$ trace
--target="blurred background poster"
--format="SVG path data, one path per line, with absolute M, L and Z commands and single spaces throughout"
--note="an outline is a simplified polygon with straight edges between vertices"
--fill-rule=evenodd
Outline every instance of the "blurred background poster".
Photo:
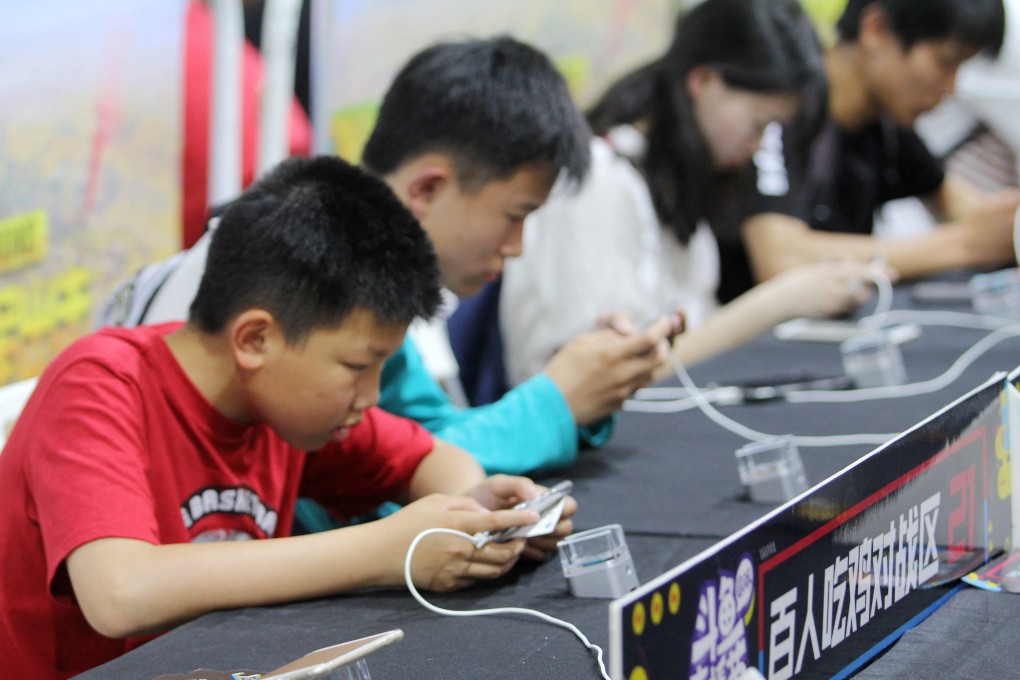
M 181 79 L 185 0 L 162 0 L 157 3 L 128 0 L 40 0 L 24 2 L 5 1 L 0 41 L 0 183 L 0 385 L 37 374 L 54 355 L 89 330 L 95 307 L 124 275 L 180 248 Z
M 163 0 L 157 3 L 137 0 L 38 0 L 31 2 L 2 1 L 5 19 L 0 30 L 0 205 L 0 386 L 39 374 L 51 358 L 90 329 L 99 306 L 116 284 L 144 265 L 176 252 L 181 246 L 184 51 L 189 0 Z M 417 50 L 440 40 L 510 34 L 547 52 L 565 76 L 580 107 L 589 107 L 615 78 L 661 55 L 670 42 L 678 11 L 696 4 L 698 0 L 486 0 L 306 0 L 310 14 L 311 80 L 309 84 L 315 150 L 358 161 L 384 91 L 401 65 Z M 815 18 L 824 41 L 846 0 L 801 0 Z M 261 8 L 265 0 L 239 0 L 247 12 Z
M 313 70 L 313 112 L 318 150 L 335 153 L 356 162 L 373 124 L 382 95 L 400 66 L 414 53 L 428 45 L 441 40 L 509 34 L 546 52 L 563 72 L 579 105 L 589 106 L 613 79 L 661 54 L 669 43 L 678 9 L 692 3 L 675 0 L 566 0 L 551 3 L 543 0 L 490 0 L 481 5 L 475 0 L 325 0 L 320 7 L 320 16 L 312 15 L 314 61 L 326 67 Z

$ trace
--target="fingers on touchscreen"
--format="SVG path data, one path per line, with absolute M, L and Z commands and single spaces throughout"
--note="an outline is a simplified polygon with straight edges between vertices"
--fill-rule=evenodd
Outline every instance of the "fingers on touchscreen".
M 532 528 L 549 524 L 549 530 L 541 533 L 547 533 L 551 532 L 559 518 L 559 513 L 552 514 L 556 507 L 563 502 L 572 489 L 572 481 L 566 480 L 558 484 L 537 496 L 515 505 L 513 509 L 519 510 L 524 509 L 533 510 L 541 515 L 541 519 L 537 523 L 520 527 L 514 527 L 491 533 L 486 538 L 490 541 L 503 541 L 518 537 L 525 537 L 529 535 Z

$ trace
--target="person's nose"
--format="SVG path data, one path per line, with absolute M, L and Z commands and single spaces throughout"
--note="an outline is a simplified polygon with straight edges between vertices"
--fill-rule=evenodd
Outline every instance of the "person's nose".
M 353 409 L 359 411 L 363 411 L 378 404 L 380 393 L 380 382 L 382 367 L 381 363 L 378 368 L 365 373 L 358 382 L 356 386 L 356 394 L 352 404 Z
M 954 94 L 959 70 L 958 64 L 945 74 L 941 83 L 940 94 L 941 100 Z
M 503 242 L 500 249 L 500 254 L 505 257 L 519 257 L 523 252 L 523 234 L 524 222 L 522 219 L 511 228 Z

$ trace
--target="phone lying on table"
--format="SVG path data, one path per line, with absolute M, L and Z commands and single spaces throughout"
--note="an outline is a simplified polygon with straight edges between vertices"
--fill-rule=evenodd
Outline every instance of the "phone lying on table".
M 779 339 L 783 340 L 830 343 L 840 343 L 854 336 L 862 333 L 862 329 L 856 321 L 826 319 L 796 318 L 778 324 L 773 330 L 774 335 Z
M 168 674 L 157 676 L 154 680 L 236 680 L 240 678 L 259 678 L 263 680 L 325 680 L 336 677 L 334 671 L 362 661 L 372 653 L 403 638 L 403 630 L 393 629 L 385 632 L 345 642 L 313 651 L 283 666 L 264 674 L 247 670 L 221 671 L 200 668 L 185 674 Z
M 772 379 L 734 385 L 740 392 L 741 400 L 746 403 L 770 401 L 782 399 L 790 392 L 813 390 L 846 390 L 854 387 L 853 379 L 845 375 L 840 375 L 821 377 L 794 375 L 777 377 Z
M 911 297 L 914 302 L 921 304 L 966 304 L 972 302 L 972 294 L 969 281 L 949 281 L 936 280 L 918 282 L 911 287 Z
M 511 509 L 518 510 L 534 510 L 542 516 L 539 521 L 533 524 L 509 528 L 487 534 L 489 541 L 505 541 L 514 538 L 544 535 L 552 532 L 559 520 L 566 497 L 572 489 L 572 482 L 566 479 L 537 496 L 517 504 Z
M 261 676 L 261 680 L 306 680 L 324 678 L 334 670 L 363 659 L 373 652 L 379 649 L 402 639 L 404 634 L 399 628 L 386 632 L 342 643 L 314 651 L 294 661 Z
M 866 332 L 873 330 L 854 321 L 828 320 L 798 318 L 781 323 L 774 328 L 773 333 L 779 340 L 801 341 L 827 343 L 839 343 Z M 881 328 L 892 343 L 900 345 L 918 338 L 921 333 L 921 326 L 913 323 L 901 323 Z

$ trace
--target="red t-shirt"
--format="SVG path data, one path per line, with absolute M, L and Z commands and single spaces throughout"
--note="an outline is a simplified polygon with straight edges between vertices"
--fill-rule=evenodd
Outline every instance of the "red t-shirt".
M 114 640 L 99 635 L 87 624 L 71 593 L 63 560 L 81 544 L 105 537 L 135 538 L 157 544 L 288 536 L 297 495 L 314 497 L 342 517 L 366 511 L 406 490 L 420 461 L 432 448 L 432 436 L 416 424 L 375 409 L 343 439 L 310 454 L 292 448 L 264 424 L 243 425 L 225 418 L 201 395 L 177 363 L 162 337 L 181 324 L 105 330 L 77 341 L 46 369 L 0 456 L 0 649 L 4 651 L 6 677 L 64 678 L 105 662 L 140 644 L 140 640 Z

